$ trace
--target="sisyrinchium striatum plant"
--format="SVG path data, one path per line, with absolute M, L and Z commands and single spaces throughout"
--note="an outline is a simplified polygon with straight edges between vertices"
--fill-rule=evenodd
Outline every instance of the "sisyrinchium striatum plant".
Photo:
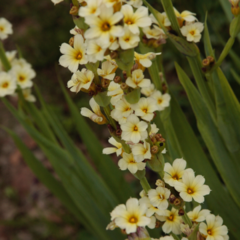
M 59 60 L 60 65 L 70 70 L 72 76 L 65 85 L 59 76 L 61 87 L 76 127 L 92 158 L 94 167 L 87 160 L 83 153 L 77 148 L 57 117 L 43 99 L 37 87 L 36 92 L 42 108 L 37 108 L 32 102 L 37 99 L 29 92 L 35 74 L 30 65 L 22 58 L 16 59 L 16 51 L 6 52 L 1 43 L 0 48 L 1 67 L 0 78 L 0 96 L 7 107 L 25 128 L 49 159 L 59 178 L 59 181 L 52 176 L 11 130 L 5 129 L 13 138 L 29 166 L 37 176 L 62 202 L 76 218 L 96 239 L 163 240 L 220 240 L 237 239 L 240 234 L 239 224 L 240 220 L 240 190 L 239 186 L 240 158 L 240 105 L 221 68 L 221 64 L 229 53 L 240 31 L 239 1 L 229 1 L 228 6 L 233 15 L 230 26 L 229 39 L 225 45 L 220 56 L 216 56 L 212 46 L 207 24 L 207 15 L 204 23 L 199 22 L 195 13 L 186 10 L 181 12 L 173 7 L 171 0 L 160 0 L 165 12 L 159 12 L 145 0 L 77 0 L 73 0 L 70 10 L 75 26 L 70 32 L 72 36 L 67 43 L 63 43 L 60 47 L 61 56 Z M 162 55 L 169 50 L 164 47 L 168 40 L 185 57 L 194 76 L 195 84 L 182 68 L 180 63 L 175 63 L 177 75 L 187 95 L 196 119 L 198 128 L 209 154 L 204 151 L 178 103 L 169 88 L 163 65 Z M 104 125 L 109 131 L 109 146 L 103 149 L 99 141 L 87 123 L 84 117 L 99 125 Z M 125 180 L 122 172 L 127 170 L 138 179 L 142 189 L 140 197 L 136 197 L 133 190 Z M 89 106 L 84 106 L 80 110 L 69 96 L 64 85 L 73 93 L 90 95 Z M 2 18 L 0 22 L 0 38 L 5 39 L 12 31 L 10 22 Z M 5 97 L 16 92 L 19 98 L 19 109 L 14 108 Z M 157 173 L 156 186 L 151 186 L 146 176 L 146 169 Z M 203 39 L 205 53 L 201 53 L 197 45 Z M 116 154 L 118 161 L 117 166 L 111 161 L 110 154 Z M 56 4 L 63 1 L 51 1 Z

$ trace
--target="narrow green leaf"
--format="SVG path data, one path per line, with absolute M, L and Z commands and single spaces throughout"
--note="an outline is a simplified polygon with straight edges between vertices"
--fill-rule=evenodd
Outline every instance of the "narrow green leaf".
M 10 105 L 6 99 L 2 99 L 4 103 L 11 112 L 20 122 L 25 128 L 28 132 L 39 145 L 41 147 L 59 176 L 63 184 L 65 189 L 71 197 L 74 202 L 79 209 L 87 220 L 88 221 L 83 223 L 84 225 L 89 224 L 93 231 L 95 236 L 102 240 L 109 239 L 121 239 L 116 232 L 106 232 L 105 228 L 109 221 L 108 213 L 112 207 L 108 206 L 110 209 L 107 211 L 101 208 L 97 203 L 97 199 L 92 197 L 90 189 L 86 187 L 84 183 L 88 181 L 89 177 L 85 177 L 85 182 L 81 181 L 77 175 L 76 169 L 73 160 L 69 154 L 69 153 L 57 146 L 52 143 L 45 138 L 31 126 L 26 123 L 19 115 L 17 111 Z M 103 194 L 97 196 L 101 196 L 101 198 L 108 197 Z M 93 189 L 97 192 L 98 190 L 97 188 Z
M 115 60 L 117 64 L 120 69 L 126 71 L 129 76 L 129 74 L 130 72 L 134 63 L 134 49 L 130 49 L 128 50 L 124 50 L 118 51 L 118 55 L 116 59 Z
M 199 93 L 193 85 L 188 77 L 180 67 L 177 63 L 176 67 L 179 79 L 184 88 L 187 93 L 190 102 L 196 117 L 199 130 L 207 146 L 217 168 L 224 181 L 236 203 L 240 206 L 240 190 L 238 185 L 238 181 L 237 181 L 239 174 L 238 170 L 233 162 L 232 158 L 227 149 L 211 117 L 202 99 L 201 98 Z
M 50 115 L 50 111 L 41 96 L 40 92 L 37 89 L 37 93 L 42 105 L 43 111 L 46 117 L 57 135 L 74 160 L 75 169 L 78 174 L 79 179 L 83 182 L 89 190 L 95 200 L 99 205 L 100 209 L 109 210 L 109 208 L 114 207 L 118 203 L 117 199 L 114 195 L 114 192 L 111 192 L 105 183 L 94 170 L 79 149 L 77 149 L 65 130 L 53 112 L 52 111 Z M 99 198 L 97 197 L 101 195 L 105 197 Z
M 102 152 L 103 148 L 101 144 L 92 130 L 89 126 L 86 121 L 80 114 L 80 112 L 75 105 L 72 100 L 69 96 L 62 82 L 60 82 L 60 85 L 71 112 L 72 118 L 75 119 L 76 129 L 81 137 L 82 140 L 86 146 L 89 153 L 95 165 L 102 177 L 108 185 L 116 195 L 118 197 L 119 201 L 123 202 L 131 196 L 134 196 L 133 192 L 128 183 L 124 180 L 122 172 L 119 170 L 108 155 L 103 155 Z M 121 187 L 125 189 L 123 192 L 117 191 L 115 190 Z
M 6 56 L 4 46 L 3 48 L 3 44 L 0 40 L 0 59 L 5 70 L 5 71 L 9 71 L 11 69 L 11 65 L 8 60 Z
M 110 96 L 107 96 L 107 91 L 99 93 L 98 94 L 94 96 L 94 100 L 96 101 L 99 106 L 103 107 L 107 107 L 109 105 L 111 98 Z
M 239 212 L 240 209 L 234 201 L 224 185 L 222 183 L 217 174 L 215 170 L 206 156 L 202 148 L 191 127 L 179 105 L 174 97 L 172 97 L 171 102 L 171 117 L 172 123 L 177 139 L 176 138 L 181 148 L 182 154 L 177 157 L 182 157 L 187 161 L 188 167 L 194 168 L 195 173 L 203 175 L 206 180 L 206 184 L 209 185 L 212 191 L 211 191 L 210 195 L 206 196 L 206 201 L 209 209 L 213 210 L 213 213 L 217 215 L 219 214 L 224 220 L 224 224 L 226 224 L 233 235 L 238 239 L 240 233 L 240 229 L 238 227 L 238 221 L 240 221 L 240 216 L 235 216 L 239 219 L 237 220 L 230 215 L 229 212 Z
M 42 164 L 26 146 L 21 140 L 13 131 L 6 129 L 5 129 L 11 136 L 13 139 L 16 145 L 21 152 L 22 155 L 26 163 L 40 181 L 58 198 L 63 204 L 79 221 L 80 222 L 82 222 L 87 221 L 86 220 L 78 209 L 75 205 L 71 198 L 70 198 L 65 190 L 62 186 L 49 172 Z
M 139 100 L 141 95 L 141 91 L 140 93 L 141 89 L 139 88 L 134 89 L 132 92 L 131 92 L 125 95 L 125 99 L 126 99 L 128 103 L 132 104 L 136 104 Z
M 88 25 L 85 23 L 84 18 L 80 17 L 76 18 L 78 17 L 73 16 L 73 21 L 76 26 L 80 29 L 83 29 L 84 30 L 88 28 Z
M 234 69 L 232 69 L 230 70 L 233 77 L 238 83 L 239 85 L 240 83 L 240 77 L 236 72 Z
M 163 7 L 171 23 L 171 27 L 174 28 L 172 29 L 178 33 L 178 36 L 182 36 L 178 22 L 173 8 L 172 1 L 170 0 L 161 0 Z
M 205 53 L 206 57 L 209 56 L 215 57 L 215 55 L 212 47 L 209 33 L 207 23 L 207 13 L 205 19 L 204 35 L 204 43 Z

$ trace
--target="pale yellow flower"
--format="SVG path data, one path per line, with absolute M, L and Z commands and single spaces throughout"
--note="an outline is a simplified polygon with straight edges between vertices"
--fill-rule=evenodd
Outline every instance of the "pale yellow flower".
M 157 187 L 156 189 L 152 189 L 148 191 L 148 196 L 151 203 L 154 206 L 161 210 L 165 210 L 167 209 L 169 204 L 168 203 L 168 199 L 171 193 L 169 189 L 161 187 Z
M 17 86 L 16 83 L 16 82 L 11 75 L 5 72 L 0 72 L 0 97 L 4 97 L 8 95 L 12 95 L 15 91 Z
M 112 220 L 114 219 L 116 225 L 122 229 L 125 229 L 127 234 L 133 233 L 137 231 L 137 227 L 144 227 L 148 225 L 151 221 L 151 219 L 145 215 L 147 210 L 147 208 L 146 204 L 142 203 L 139 202 L 137 198 L 131 198 L 126 202 L 126 206 L 122 204 L 118 206 L 113 210 L 111 214 Z
M 121 170 L 125 170 L 127 169 L 133 174 L 135 174 L 138 170 L 142 170 L 145 169 L 146 163 L 140 162 L 136 162 L 132 153 L 128 154 L 124 152 L 122 156 L 124 158 L 122 158 L 118 161 L 118 165 Z
M 188 24 L 184 26 L 180 29 L 182 34 L 188 39 L 186 40 L 190 42 L 194 42 L 196 43 L 200 41 L 201 37 L 201 32 L 203 31 L 204 27 L 203 23 L 197 22 L 189 24 Z
M 60 51 L 63 55 L 60 57 L 59 62 L 61 66 L 66 67 L 72 72 L 76 72 L 78 70 L 79 64 L 82 65 L 87 63 L 88 61 L 86 54 L 85 56 L 86 48 L 82 35 L 78 34 L 74 36 L 74 44 L 72 48 L 69 44 L 63 43 L 60 48 Z
M 89 118 L 94 122 L 101 125 L 101 124 L 105 124 L 107 121 L 105 117 L 102 113 L 100 107 L 96 102 L 94 99 L 95 98 L 91 98 L 90 102 L 89 103 L 93 111 L 93 112 L 87 108 L 83 107 L 82 109 L 81 107 L 81 113 L 80 111 L 81 115 L 82 115 Z
M 140 69 L 137 69 L 132 72 L 132 76 L 127 78 L 126 83 L 129 86 L 133 88 L 137 88 L 139 87 L 143 88 L 148 87 L 150 86 L 151 82 L 149 79 L 145 79 L 143 73 L 144 72 Z
M 123 20 L 125 24 L 133 34 L 140 34 L 139 27 L 146 27 L 150 26 L 152 22 L 150 17 L 148 15 L 148 10 L 147 8 L 142 6 L 138 8 L 134 13 L 133 8 L 131 5 L 125 4 L 127 5 L 123 5 L 121 10 L 122 14 L 123 12 L 124 18 Z
M 114 146 L 115 147 L 111 147 L 105 148 L 103 150 L 103 154 L 107 154 L 107 155 L 109 154 L 116 153 L 117 156 L 121 155 L 123 151 L 122 144 L 118 142 L 112 137 L 110 138 L 109 138 L 108 142 Z
M 200 222 L 205 221 L 206 217 L 210 214 L 210 210 L 205 209 L 201 210 L 201 205 L 198 206 L 193 209 L 193 211 L 189 211 L 187 214 L 190 219 L 194 222 Z
M 198 174 L 195 178 L 195 175 L 193 171 L 184 171 L 183 175 L 182 176 L 182 182 L 177 181 L 174 184 L 175 189 L 179 192 L 181 197 L 184 201 L 189 202 L 193 199 L 197 202 L 200 203 L 204 202 L 204 196 L 209 194 L 211 190 L 210 190 L 209 186 L 205 185 L 204 186 L 205 179 L 203 176 L 199 175 Z
M 138 117 L 135 115 L 131 114 L 127 119 L 127 122 L 121 125 L 122 133 L 122 139 L 126 141 L 132 141 L 133 143 L 137 143 L 141 140 L 145 140 L 147 137 L 148 136 L 147 129 L 148 126 L 146 122 L 142 121 L 140 121 Z
M 13 32 L 12 28 L 12 24 L 4 18 L 0 18 L 0 39 L 4 40 L 5 39 L 9 36 L 8 35 L 12 34 Z
M 206 216 L 206 223 L 208 224 L 202 223 L 200 223 L 199 228 L 199 232 L 203 235 L 206 240 L 225 240 L 229 239 L 228 235 L 228 230 L 226 226 L 224 225 L 223 224 L 223 219 L 219 216 L 215 216 L 212 214 L 208 214 L 210 215 Z
M 92 82 L 94 78 L 94 76 L 93 72 L 84 68 L 80 71 L 75 72 L 72 76 L 71 80 L 69 80 L 67 84 L 68 88 L 70 88 L 70 91 L 78 93 L 82 88 L 86 90 L 88 90 L 91 85 Z
M 119 38 L 119 43 L 121 48 L 125 50 L 128 49 L 135 48 L 138 44 L 140 41 L 139 35 L 138 34 L 134 34 L 126 27 L 124 27 L 124 35 L 120 37 Z

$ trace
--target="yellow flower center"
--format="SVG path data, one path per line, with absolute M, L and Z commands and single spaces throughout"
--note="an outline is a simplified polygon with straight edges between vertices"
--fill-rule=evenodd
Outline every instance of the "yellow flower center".
M 190 34 L 194 36 L 195 34 L 195 30 L 191 30 L 193 31 L 190 31 Z
M 173 221 L 174 219 L 174 215 L 170 215 L 167 219 L 170 221 Z
M 97 52 L 99 52 L 103 49 L 99 46 L 98 45 Z
M 129 25 L 133 24 L 133 21 L 129 19 L 128 19 L 124 22 Z
M 129 42 L 130 40 L 130 38 L 128 36 L 126 39 L 125 37 L 125 42 Z
M 179 180 L 179 178 L 177 174 L 175 174 L 175 175 L 171 177 L 175 180 Z
M 159 199 L 163 200 L 164 198 L 164 196 L 160 194 L 158 195 Z
M 106 22 L 102 24 L 102 31 L 109 31 L 111 29 L 111 25 L 107 22 Z
M 0 31 L 2 31 L 3 33 L 4 29 L 1 25 L 0 27 Z
M 207 231 L 208 235 L 212 235 L 212 230 L 210 229 L 208 230 Z
M 133 130 L 135 131 L 138 131 L 138 127 L 136 126 L 135 125 Z
M 141 110 L 145 113 L 147 113 L 148 109 L 146 108 L 145 108 Z
M 19 81 L 22 82 L 26 79 L 24 76 L 20 75 L 18 78 Z
M 96 8 L 92 8 L 94 9 L 91 9 L 91 13 L 94 14 L 96 12 Z
M 129 222 L 132 223 L 137 223 L 138 221 L 138 219 L 134 216 L 133 216 L 129 218 Z
M 126 110 L 126 112 L 131 110 L 131 108 L 130 107 L 126 107 L 124 110 L 125 112 Z
M 160 98 L 158 100 L 159 105 L 160 104 L 164 101 Z
M 2 88 L 8 88 L 9 84 L 8 82 L 4 82 L 2 85 Z
M 188 194 L 193 194 L 194 192 L 192 189 L 188 188 L 187 191 Z
M 82 53 L 80 52 L 79 51 L 76 55 L 76 59 L 79 60 L 83 59 L 82 58 Z

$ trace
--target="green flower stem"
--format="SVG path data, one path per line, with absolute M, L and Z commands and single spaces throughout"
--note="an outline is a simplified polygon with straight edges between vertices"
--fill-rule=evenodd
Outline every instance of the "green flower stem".
M 8 71 L 11 69 L 11 65 L 8 60 L 6 56 L 4 47 L 3 46 L 2 42 L 0 42 L 0 58 L 2 63 L 5 70 Z
M 178 22 L 173 8 L 172 1 L 170 0 L 161 0 L 163 7 L 171 23 L 171 25 L 172 29 L 178 33 L 178 36 L 182 36 Z
M 171 233 L 172 237 L 176 240 L 180 240 L 180 238 L 176 235 L 173 233 Z
M 110 114 L 111 112 L 110 106 L 108 105 L 107 107 L 103 107 L 105 113 L 109 122 L 115 129 L 116 131 L 117 127 L 116 122 L 113 120 Z
M 231 37 L 230 37 L 221 54 L 217 62 L 214 66 L 212 70 L 211 71 L 211 72 L 215 70 L 221 65 L 223 61 L 226 57 L 231 49 L 235 41 L 235 38 Z
M 140 179 L 140 183 L 145 192 L 147 193 L 151 188 L 146 177 L 144 177 Z
M 183 221 L 186 223 L 184 224 L 188 224 L 191 229 L 192 225 L 192 222 L 186 213 L 186 211 L 183 216 L 182 215 Z

